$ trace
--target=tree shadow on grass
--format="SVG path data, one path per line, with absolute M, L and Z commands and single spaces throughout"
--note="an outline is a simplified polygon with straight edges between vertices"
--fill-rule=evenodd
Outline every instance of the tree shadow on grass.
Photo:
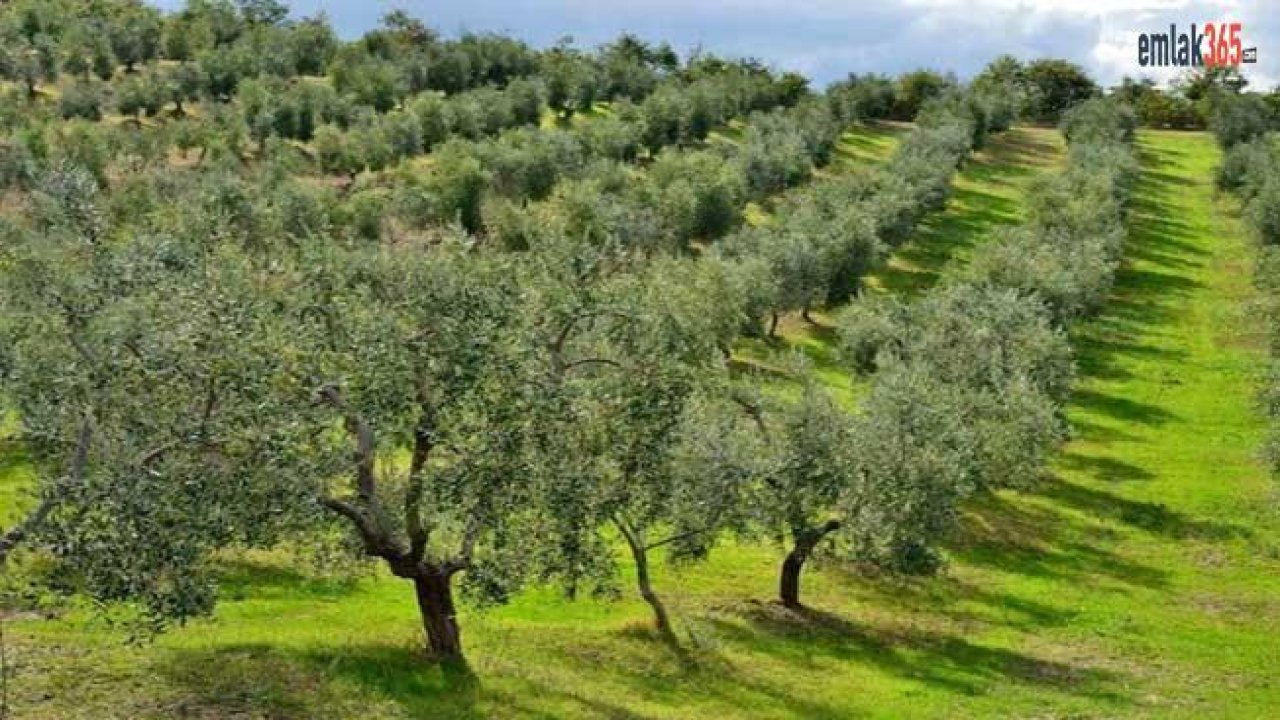
M 467 719 L 493 717 L 489 704 L 520 711 L 520 717 L 556 717 L 521 704 L 520 697 L 487 691 L 481 678 L 465 683 L 450 680 L 437 664 L 428 660 L 419 648 L 388 643 L 357 643 L 299 649 L 264 643 L 229 644 L 207 649 L 172 651 L 159 665 L 163 679 L 179 692 L 181 708 L 191 717 L 263 717 L 283 720 L 323 717 L 376 717 L 395 716 Z M 546 696 L 553 688 L 530 687 L 530 697 Z M 631 717 L 612 707 L 610 717 Z
M 978 243 L 987 239 L 996 227 L 1016 224 L 1020 219 L 1021 202 L 983 188 L 1020 186 L 1027 177 L 1045 172 L 1045 157 L 1052 157 L 1058 148 L 1017 128 L 993 137 L 986 147 L 963 166 L 952 185 L 952 193 L 945 210 L 926 217 L 909 241 L 893 253 L 894 261 L 873 273 L 880 286 L 891 292 L 910 296 L 936 286 L 948 266 L 967 255 Z
M 894 144 L 899 137 L 908 132 L 911 128 L 905 125 L 880 123 L 873 121 L 860 126 L 855 130 L 842 134 L 837 145 L 837 154 L 849 160 L 864 162 L 869 159 L 882 159 L 885 154 L 885 146 Z
M 1059 478 L 1051 478 L 1038 490 L 1038 494 L 1098 518 L 1106 518 L 1150 533 L 1176 539 L 1221 540 L 1252 538 L 1253 533 L 1249 528 L 1233 523 L 1198 519 L 1160 503 L 1128 499 L 1112 492 L 1075 483 Z
M 999 164 L 1020 166 L 1033 165 L 1054 165 L 1064 157 L 1064 147 L 1061 142 L 1051 142 L 1028 128 L 1016 127 L 998 135 L 998 142 L 989 143 L 984 150 Z M 1053 136 L 1060 141 L 1061 137 L 1055 131 Z
M 813 665 L 820 658 L 872 666 L 881 671 L 963 695 L 980 695 L 996 685 L 1014 683 L 1117 703 L 1126 701 L 1117 677 L 1110 672 L 1037 657 L 1008 649 L 979 645 L 955 635 L 922 630 L 913 626 L 858 623 L 839 615 L 812 609 L 791 610 L 772 603 L 747 603 L 731 615 L 709 619 L 719 635 L 733 642 L 746 643 L 792 664 Z
M 392 704 L 441 717 L 482 717 L 466 711 L 475 704 L 470 696 L 450 697 L 441 674 L 420 655 L 414 656 L 406 649 L 391 647 L 353 646 L 301 653 L 266 643 L 228 644 L 208 649 L 172 651 L 158 663 L 160 677 L 177 691 L 176 715 L 186 717 L 263 717 L 287 720 L 317 717 L 321 713 L 334 717 L 369 715 L 376 717 L 377 708 L 360 709 L 380 696 L 398 699 Z M 356 681 L 363 692 L 350 698 L 331 681 L 339 677 Z
M 487 659 L 480 656 L 477 680 L 465 686 L 451 686 L 437 668 L 413 648 L 373 643 L 311 648 L 299 650 L 264 644 L 227 645 L 213 649 L 172 653 L 161 666 L 164 679 L 179 692 L 183 716 L 296 718 L 400 716 L 465 720 L 494 717 L 559 718 L 572 706 L 574 716 L 634 719 L 654 717 L 618 703 L 624 697 L 638 705 L 662 705 L 675 709 L 692 699 L 726 707 L 755 708 L 757 704 L 774 705 L 813 719 L 852 717 L 847 709 L 833 707 L 785 688 L 767 677 L 757 677 L 726 662 L 703 662 L 694 667 L 671 663 L 668 650 L 654 639 L 614 638 L 603 648 L 598 639 L 583 637 L 567 648 L 553 642 L 543 647 L 538 661 L 512 670 L 508 661 L 496 657 L 486 679 Z M 599 688 L 602 673 L 614 697 L 560 683 L 542 672 L 550 667 L 584 679 L 583 687 Z
M 1107 456 L 1088 456 L 1075 451 L 1071 451 L 1060 455 L 1060 462 L 1063 466 L 1081 473 L 1093 479 L 1111 482 L 1125 482 L 1153 480 L 1157 475 L 1142 467 Z
M 1138 401 L 1118 395 L 1108 394 L 1094 389 L 1079 387 L 1072 394 L 1073 405 L 1099 415 L 1104 415 L 1123 422 L 1159 426 L 1178 418 L 1166 409 L 1154 404 Z
M 980 497 L 969 504 L 947 548 L 958 558 L 971 564 L 1026 576 L 1053 580 L 1077 587 L 1095 586 L 1103 582 L 1157 589 L 1167 586 L 1169 576 L 1164 570 L 1128 559 L 1102 547 L 1110 532 L 1091 518 L 1080 518 L 1044 503 L 1013 502 L 999 495 Z
M 941 280 L 945 268 L 959 257 L 967 253 L 980 241 L 986 238 L 994 227 L 1014 224 L 1017 220 L 1017 205 L 1010 199 L 972 188 L 955 187 L 946 210 L 926 217 L 907 243 L 895 250 L 891 262 L 876 270 L 874 274 L 882 288 L 896 294 L 914 295 L 933 287 Z
M 1138 436 L 1121 429 L 1113 425 L 1100 424 L 1083 418 L 1073 417 L 1070 422 L 1074 435 L 1078 439 L 1103 443 L 1118 442 L 1133 442 L 1139 440 Z
M 1073 609 L 1058 607 L 1008 593 L 999 592 L 965 581 L 946 573 L 934 576 L 913 576 L 879 572 L 872 568 L 864 567 L 836 555 L 825 555 L 815 558 L 814 568 L 841 579 L 842 592 L 859 601 L 878 607 L 889 607 L 923 617 L 944 617 L 954 623 L 969 627 L 984 625 L 1034 632 L 1067 624 L 1078 614 Z
M 329 599 L 347 596 L 359 590 L 359 575 L 353 574 L 330 577 L 317 577 L 289 567 L 277 558 L 273 560 L 260 559 L 249 556 L 238 556 L 219 559 L 218 564 L 218 582 L 219 594 L 223 599 L 238 600 L 294 599 L 299 598 Z

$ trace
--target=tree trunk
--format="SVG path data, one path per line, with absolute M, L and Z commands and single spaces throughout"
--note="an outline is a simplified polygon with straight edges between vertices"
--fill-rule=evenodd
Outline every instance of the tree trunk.
M 811 316 L 811 311 L 810 306 L 806 303 L 802 310 L 802 319 L 811 324 L 815 324 L 815 323 Z
M 781 569 L 779 588 L 779 600 L 786 608 L 797 609 L 802 607 L 799 596 L 800 588 L 800 579 L 803 567 L 817 545 L 826 535 L 840 528 L 840 521 L 831 520 L 819 527 L 805 529 L 797 532 L 793 531 L 794 543 L 793 547 L 784 559 Z
M 626 540 L 634 561 L 637 586 L 640 594 L 653 611 L 656 628 L 664 641 L 673 647 L 677 647 L 679 643 L 664 604 L 652 587 L 649 571 L 647 549 L 639 538 L 627 528 L 619 524 L 619 528 Z
M 460 633 L 452 591 L 452 574 L 445 572 L 429 572 L 413 578 L 419 609 L 425 632 L 430 655 L 444 665 L 465 668 L 466 664 L 461 643 Z
M 799 597 L 800 577 L 803 566 L 811 549 L 805 550 L 798 543 L 786 556 L 782 565 L 780 581 L 780 601 L 786 607 L 795 609 L 801 607 Z
M 771 319 L 768 334 L 768 338 L 775 338 L 779 319 L 778 313 L 776 311 L 771 313 Z

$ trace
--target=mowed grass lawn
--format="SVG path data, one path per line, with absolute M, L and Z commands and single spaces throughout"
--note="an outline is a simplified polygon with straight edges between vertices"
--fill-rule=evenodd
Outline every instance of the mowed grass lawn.
M 10 619 L 6 624 L 14 718 L 234 718 L 1007 718 L 1270 718 L 1280 712 L 1280 537 L 1274 484 L 1256 458 L 1262 428 L 1253 403 L 1253 378 L 1263 365 L 1261 338 L 1250 312 L 1251 249 L 1231 203 L 1214 197 L 1210 177 L 1220 154 L 1205 134 L 1148 132 L 1139 136 L 1144 171 L 1136 191 L 1127 264 L 1104 314 L 1075 333 L 1082 379 L 1069 411 L 1079 436 L 1062 451 L 1044 488 L 1033 493 L 1006 493 L 971 507 L 950 547 L 952 562 L 939 578 L 908 581 L 871 578 L 828 558 L 806 575 L 805 599 L 815 610 L 796 615 L 770 604 L 780 552 L 767 546 L 724 546 L 704 565 L 660 572 L 656 586 L 667 595 L 696 667 L 688 667 L 656 641 L 624 577 L 622 601 L 565 601 L 549 589 L 527 592 L 506 608 L 463 610 L 464 636 L 480 681 L 476 689 L 449 690 L 435 669 L 418 660 L 419 634 L 409 586 L 375 574 L 350 584 L 291 569 L 280 554 L 227 559 L 224 597 L 215 618 L 169 633 L 149 647 L 132 648 L 80 611 L 58 620 Z M 925 232 L 958 233 L 957 249 L 981 238 L 942 218 Z M 1017 217 L 1016 201 L 998 214 Z

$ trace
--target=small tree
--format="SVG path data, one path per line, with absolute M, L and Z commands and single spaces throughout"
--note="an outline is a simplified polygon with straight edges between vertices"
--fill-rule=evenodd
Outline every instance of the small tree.
M 160 49 L 161 33 L 161 19 L 158 11 L 143 5 L 130 6 L 109 21 L 108 34 L 115 57 L 124 64 L 126 72 L 133 73 L 137 64 L 147 62 L 157 57 Z
M 165 87 L 159 78 L 150 74 L 140 74 L 129 77 L 118 86 L 116 98 L 116 107 L 121 114 L 134 116 L 135 120 L 140 120 L 143 115 L 156 116 L 167 100 Z
M 853 557 L 895 572 L 932 573 L 943 561 L 935 544 L 954 526 L 959 501 L 970 491 L 967 431 L 961 410 L 965 401 L 945 386 L 931 379 L 923 368 L 897 366 L 878 373 L 872 389 L 862 403 L 852 429 L 856 482 L 840 503 Z
M 638 592 L 652 610 L 656 627 L 664 640 L 674 646 L 678 641 L 666 606 L 653 586 L 650 573 L 651 552 L 668 547 L 674 557 L 698 557 L 707 551 L 722 526 L 734 516 L 749 473 L 731 439 L 741 437 L 726 430 L 737 419 L 716 398 L 722 360 L 719 345 L 732 328 L 714 308 L 724 288 L 713 273 L 678 261 L 660 261 L 636 273 L 607 272 L 591 282 L 599 292 L 567 294 L 549 343 L 553 381 L 562 400 L 558 421 L 549 429 L 560 449 L 555 455 L 564 468 L 553 472 L 566 486 L 554 491 L 564 497 L 557 512 L 570 568 L 611 569 L 609 544 L 597 533 L 609 525 L 623 538 L 633 562 Z M 578 583 L 579 573 L 570 573 L 566 579 Z M 565 277 L 565 269 L 551 271 Z
M 180 117 L 186 115 L 186 103 L 200 98 L 208 84 L 198 64 L 188 62 L 163 70 L 159 80 L 163 86 L 163 95 L 166 100 L 174 104 L 174 114 Z
M 60 68 L 55 46 L 49 36 L 39 35 L 31 40 L 8 38 L 3 38 L 4 47 L 0 49 L 0 77 L 21 83 L 26 89 L 28 99 L 37 97 L 39 83 L 55 81 L 59 77 Z
M 67 88 L 59 99 L 59 113 L 65 120 L 76 117 L 92 121 L 99 121 L 102 117 L 102 108 L 105 102 L 105 93 L 103 87 L 91 81 L 79 81 Z
M 806 563 L 821 542 L 842 527 L 843 521 L 837 515 L 840 501 L 849 494 L 855 481 L 851 416 L 843 411 L 806 374 L 804 387 L 798 401 L 783 404 L 777 412 L 766 414 L 756 402 L 743 405 L 755 420 L 768 445 L 770 459 L 755 488 L 756 497 L 751 503 L 763 527 L 787 539 L 788 549 L 779 573 L 778 599 L 787 608 L 800 608 L 800 576 Z

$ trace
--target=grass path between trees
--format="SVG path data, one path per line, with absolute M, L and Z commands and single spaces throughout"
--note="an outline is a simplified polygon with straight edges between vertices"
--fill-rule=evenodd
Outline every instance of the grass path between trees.
M 481 684 L 469 693 L 445 689 L 438 672 L 418 661 L 419 636 L 410 588 L 379 575 L 348 583 L 293 569 L 277 553 L 228 559 L 223 603 L 215 619 L 171 632 L 151 647 L 131 648 L 80 612 L 58 621 L 11 619 L 7 622 L 14 716 L 25 718 L 979 718 L 1266 718 L 1280 706 L 1276 637 L 1280 637 L 1280 538 L 1275 485 L 1255 457 L 1263 426 L 1253 409 L 1253 378 L 1262 366 L 1261 338 L 1249 311 L 1252 252 L 1230 201 L 1215 199 L 1210 178 L 1220 155 L 1207 134 L 1148 132 L 1139 136 L 1143 165 L 1130 223 L 1129 258 L 1104 313 L 1075 332 L 1082 379 L 1068 411 L 1079 437 L 1065 447 L 1046 486 L 1034 493 L 1005 493 L 971 508 L 950 548 L 952 563 L 940 578 L 906 581 L 868 578 L 832 559 L 806 573 L 805 598 L 814 610 L 797 615 L 771 604 L 779 551 L 766 546 L 718 548 L 707 565 L 660 570 L 656 585 L 666 593 L 697 667 L 692 671 L 651 636 L 645 609 L 624 586 L 621 602 L 564 601 L 551 591 L 531 591 L 502 609 L 465 609 L 462 629 Z M 958 194 L 952 205 L 907 248 L 923 246 L 931 233 L 957 257 L 985 231 L 958 206 L 1016 219 L 1018 206 Z M 910 274 L 937 273 L 932 251 L 921 251 Z M 1003 178 L 1017 188 L 1018 172 L 996 162 L 985 180 Z M 1031 147 L 1025 153 L 1051 166 L 1059 151 Z M 894 287 L 924 287 L 932 281 L 917 277 Z
M 1022 198 L 1031 179 L 1040 174 L 1059 170 L 1065 159 L 1065 145 L 1057 129 L 1018 126 L 989 137 L 985 147 L 969 156 L 952 180 L 952 194 L 944 210 L 926 216 L 910 240 L 894 251 L 881 267 L 866 278 L 867 290 L 913 296 L 937 284 L 946 269 L 967 261 L 972 248 L 1001 227 L 1016 224 L 1022 220 Z M 763 367 L 772 367 L 771 356 L 779 349 L 794 349 L 804 353 L 823 382 L 851 403 L 855 394 L 845 366 L 839 361 L 832 324 L 833 311 L 813 311 L 813 324 L 803 319 L 798 311 L 782 317 L 777 341 L 743 339 L 736 354 Z M 855 152 L 861 161 L 885 162 L 897 144 L 884 142 L 885 131 L 863 130 L 841 145 L 846 157 Z M 869 143 L 873 138 L 881 141 L 874 146 Z M 889 126 L 901 132 L 901 126 Z

